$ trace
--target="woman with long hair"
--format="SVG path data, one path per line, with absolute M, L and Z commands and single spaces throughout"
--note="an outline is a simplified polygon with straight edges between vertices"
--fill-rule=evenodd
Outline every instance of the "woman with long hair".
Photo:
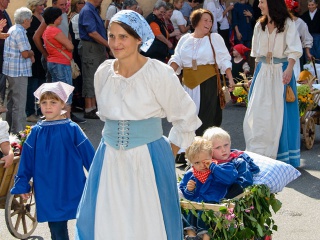
M 293 72 L 293 67 L 296 61 L 302 54 L 301 42 L 291 15 L 286 6 L 284 0 L 260 0 L 259 7 L 261 10 L 262 16 L 256 24 L 253 35 L 251 56 L 256 58 L 256 67 L 249 93 L 249 101 L 243 124 L 244 135 L 246 144 L 246 150 L 279 160 L 288 163 L 297 168 L 300 164 L 300 123 L 296 87 L 296 83 Z M 296 97 L 295 102 L 286 102 L 286 88 L 291 87 Z

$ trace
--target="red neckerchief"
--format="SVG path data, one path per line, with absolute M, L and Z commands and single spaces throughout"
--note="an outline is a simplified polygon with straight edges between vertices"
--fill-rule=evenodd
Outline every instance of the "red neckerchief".
M 212 172 L 209 169 L 205 171 L 198 171 L 193 167 L 192 166 L 193 170 L 193 174 L 195 177 L 196 178 L 202 183 L 206 183 L 205 182 L 210 174 Z
M 218 160 L 212 159 L 218 163 L 216 164 L 220 164 L 225 163 L 232 161 L 235 157 L 236 159 L 239 155 L 243 154 L 243 151 L 240 151 L 236 150 L 232 152 L 231 152 L 227 160 Z

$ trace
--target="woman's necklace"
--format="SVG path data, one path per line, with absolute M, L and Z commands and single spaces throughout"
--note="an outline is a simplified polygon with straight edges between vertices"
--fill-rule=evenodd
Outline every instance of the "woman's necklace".
M 197 70 L 197 62 L 196 60 L 199 49 L 201 44 L 202 38 L 195 38 L 194 36 L 193 40 L 193 44 L 192 59 L 192 68 L 193 70 Z

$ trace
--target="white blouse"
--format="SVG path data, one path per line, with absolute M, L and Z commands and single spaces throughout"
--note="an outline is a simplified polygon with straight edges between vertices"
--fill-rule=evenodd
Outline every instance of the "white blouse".
M 9 126 L 7 122 L 5 121 L 0 120 L 0 144 L 4 142 L 9 141 L 9 135 L 8 130 L 9 132 Z
M 169 134 L 169 141 L 182 148 L 188 147 L 192 142 L 195 135 L 195 130 L 202 124 L 196 113 L 196 106 L 192 100 L 182 87 L 172 68 L 165 64 L 154 59 L 148 59 L 144 66 L 132 76 L 128 78 L 119 75 L 114 72 L 114 60 L 107 60 L 99 66 L 95 74 L 94 81 L 95 91 L 97 102 L 99 109 L 98 115 L 103 122 L 107 119 L 114 120 L 139 120 L 157 117 L 162 118 L 167 117 L 167 121 L 172 122 L 173 127 Z
M 208 36 L 201 38 L 194 38 L 192 34 L 188 33 L 183 36 L 179 41 L 175 49 L 175 53 L 171 57 L 168 63 L 169 66 L 173 61 L 179 66 L 176 72 L 178 74 L 180 74 L 183 67 L 192 67 L 192 59 L 196 59 L 198 65 L 214 64 L 215 63 L 212 50 Z M 232 66 L 231 61 L 231 57 L 225 45 L 223 38 L 219 34 L 215 33 L 211 33 L 212 44 L 214 48 L 216 56 L 216 60 L 219 68 L 222 74 L 224 74 L 226 70 Z
M 182 13 L 180 11 L 176 10 L 174 10 L 172 15 L 170 19 L 173 25 L 174 29 L 175 30 L 179 30 L 179 25 L 183 25 L 186 26 L 187 22 L 185 18 L 184 18 Z
M 307 24 L 300 18 L 297 18 L 295 21 L 296 28 L 299 34 L 301 41 L 303 49 L 304 48 L 312 48 L 313 44 L 313 38 L 310 33 L 309 33 Z
M 296 60 L 302 55 L 302 47 L 299 35 L 296 30 L 295 24 L 291 19 L 287 19 L 285 23 L 285 29 L 282 33 L 277 33 L 276 27 L 270 35 L 267 26 L 264 32 L 259 21 L 255 26 L 252 43 L 251 54 L 252 57 L 265 57 L 269 51 L 273 53 L 273 57 L 278 58 L 290 58 Z

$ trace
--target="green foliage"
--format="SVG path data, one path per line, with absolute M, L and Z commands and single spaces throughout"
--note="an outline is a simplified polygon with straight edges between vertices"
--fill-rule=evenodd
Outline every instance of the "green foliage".
M 281 202 L 275 198 L 275 194 L 271 193 L 268 187 L 264 185 L 254 185 L 245 189 L 244 196 L 238 199 L 236 198 L 228 200 L 224 200 L 220 203 L 224 203 L 228 206 L 221 206 L 218 213 L 211 210 L 205 209 L 204 203 L 201 218 L 210 228 L 208 233 L 212 239 L 219 240 L 238 240 L 251 239 L 254 237 L 263 237 L 267 235 L 271 235 L 273 231 L 277 231 L 277 227 L 274 223 L 270 209 L 270 206 L 275 214 L 281 207 Z M 191 211 L 197 217 L 197 211 L 193 208 Z M 187 209 L 182 211 L 188 211 Z

